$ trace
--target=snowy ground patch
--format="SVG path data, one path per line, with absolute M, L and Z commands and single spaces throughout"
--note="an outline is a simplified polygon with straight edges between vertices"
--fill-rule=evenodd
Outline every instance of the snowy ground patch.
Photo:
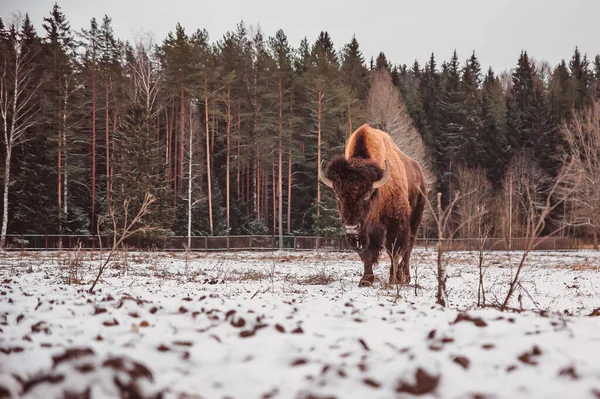
M 0 397 L 20 398 L 320 398 L 600 398 L 600 317 L 588 316 L 600 307 L 600 252 L 538 252 L 531 254 L 516 294 L 510 304 L 512 311 L 501 312 L 495 308 L 503 300 L 521 253 L 486 253 L 483 272 L 487 308 L 477 307 L 479 275 L 476 253 L 454 252 L 447 255 L 448 308 L 435 305 L 435 251 L 418 249 L 413 255 L 412 286 L 396 288 L 381 282 L 370 288 L 357 288 L 363 267 L 354 253 L 278 252 L 200 253 L 120 253 L 109 266 L 94 294 L 87 293 L 102 258 L 100 253 L 4 253 L 0 259 Z M 384 283 L 388 275 L 387 257 L 382 256 L 376 273 Z

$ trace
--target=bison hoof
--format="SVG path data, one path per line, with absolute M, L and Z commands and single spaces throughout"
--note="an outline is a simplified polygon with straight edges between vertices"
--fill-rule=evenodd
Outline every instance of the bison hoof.
M 370 287 L 372 286 L 374 281 L 374 276 L 372 275 L 368 275 L 370 276 L 363 276 L 360 281 L 358 285 L 358 287 Z

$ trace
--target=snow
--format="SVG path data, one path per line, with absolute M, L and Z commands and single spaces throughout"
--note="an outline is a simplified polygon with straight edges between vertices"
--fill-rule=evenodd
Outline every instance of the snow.
M 155 253 L 121 252 L 114 258 L 93 295 L 87 292 L 105 253 L 45 252 L 2 253 L 0 260 L 0 397 L 23 398 L 95 397 L 192 398 L 461 398 L 600 398 L 600 317 L 587 316 L 600 307 L 600 252 L 533 252 L 528 259 L 509 311 L 501 312 L 496 308 L 503 300 L 520 259 L 520 253 L 486 252 L 484 281 L 487 307 L 477 307 L 478 253 L 456 252 L 446 254 L 448 307 L 436 306 L 436 252 L 417 248 L 412 257 L 412 286 L 405 287 L 389 286 L 387 258 L 383 255 L 375 272 L 382 281 L 369 288 L 358 288 L 363 267 L 356 254 L 303 252 Z

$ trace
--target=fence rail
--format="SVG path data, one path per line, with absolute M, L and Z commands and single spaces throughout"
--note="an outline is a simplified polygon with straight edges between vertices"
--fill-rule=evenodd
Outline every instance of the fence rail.
M 88 235 L 6 235 L 6 248 L 14 250 L 48 250 L 71 249 L 81 245 L 81 249 L 106 249 L 112 246 L 113 237 L 109 235 L 99 237 Z M 279 236 L 267 235 L 234 235 L 229 236 L 191 236 L 189 249 L 193 251 L 206 251 L 275 250 L 279 249 Z M 335 251 L 342 252 L 349 251 L 345 238 L 341 237 L 293 236 L 285 235 L 283 239 L 283 249 L 303 251 Z M 133 250 L 146 251 L 182 251 L 186 249 L 188 242 L 188 236 L 175 236 L 165 239 L 146 239 L 139 237 L 135 237 L 125 240 L 124 246 Z M 594 248 L 591 240 L 569 237 L 543 237 L 537 239 L 535 250 L 575 251 Z M 499 238 L 488 238 L 482 247 L 486 250 L 525 250 L 528 240 L 524 238 L 514 238 L 510 240 Z M 461 238 L 445 241 L 445 249 L 449 251 L 472 251 L 479 250 L 483 242 L 479 239 Z M 426 249 L 435 248 L 438 239 L 432 238 L 418 238 L 415 243 L 415 247 L 421 247 Z

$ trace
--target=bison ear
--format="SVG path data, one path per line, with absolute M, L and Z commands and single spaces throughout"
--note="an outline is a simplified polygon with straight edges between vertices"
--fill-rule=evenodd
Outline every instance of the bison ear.
M 384 161 L 385 165 L 385 168 L 383 177 L 379 180 L 374 182 L 373 185 L 373 189 L 376 189 L 382 186 L 389 180 L 390 176 L 390 168 L 388 162 L 386 161 L 388 160 Z

